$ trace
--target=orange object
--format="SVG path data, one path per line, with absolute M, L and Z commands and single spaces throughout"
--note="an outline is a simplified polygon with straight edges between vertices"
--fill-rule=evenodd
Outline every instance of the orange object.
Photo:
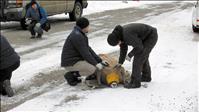
M 119 84 L 120 83 L 120 79 L 119 74 L 115 72 L 111 72 L 111 73 L 106 75 L 106 81 L 108 85 L 112 85 L 110 84 L 115 83 Z

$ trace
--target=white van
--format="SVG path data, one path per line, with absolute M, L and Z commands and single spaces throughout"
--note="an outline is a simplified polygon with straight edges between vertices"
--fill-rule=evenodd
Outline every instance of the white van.
M 192 19 L 192 26 L 193 32 L 199 32 L 199 0 L 197 0 L 196 4 L 194 5 Z

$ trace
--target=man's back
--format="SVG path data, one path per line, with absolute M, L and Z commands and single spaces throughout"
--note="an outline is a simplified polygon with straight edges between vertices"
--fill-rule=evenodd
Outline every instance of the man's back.
M 135 34 L 139 37 L 137 38 L 142 38 L 140 39 L 144 40 L 146 36 L 150 33 L 152 29 L 155 29 L 153 27 L 145 24 L 139 23 L 130 23 L 132 24 L 125 25 L 123 26 L 124 30 L 124 34 Z
M 82 35 L 75 27 L 69 36 L 68 36 L 64 44 L 63 50 L 62 51 L 62 55 L 61 60 L 62 58 L 61 65 L 61 66 L 65 66 L 72 65 L 78 60 L 83 60 L 81 57 L 80 53 L 78 51 L 75 47 L 74 44 L 77 44 L 74 42 L 78 41 L 78 38 L 82 38 Z

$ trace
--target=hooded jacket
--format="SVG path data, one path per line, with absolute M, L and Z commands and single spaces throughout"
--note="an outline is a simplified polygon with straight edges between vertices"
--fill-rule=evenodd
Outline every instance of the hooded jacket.
M 26 16 L 26 18 L 30 18 L 34 21 L 36 21 L 40 23 L 42 25 L 46 23 L 47 19 L 47 14 L 44 8 L 42 8 L 38 3 L 37 5 L 37 10 L 34 9 L 30 6 L 27 11 Z

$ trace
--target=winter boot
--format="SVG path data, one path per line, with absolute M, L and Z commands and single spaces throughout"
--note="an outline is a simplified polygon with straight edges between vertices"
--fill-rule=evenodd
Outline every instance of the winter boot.
M 38 34 L 36 38 L 42 38 L 42 34 Z
M 78 79 L 78 77 L 81 77 L 78 72 L 67 72 L 64 76 L 66 80 L 70 86 L 75 86 L 79 83 L 81 83 L 81 79 Z
M 129 89 L 132 88 L 140 88 L 141 86 L 141 82 L 136 80 L 134 80 L 129 83 L 124 84 L 124 87 Z
M 3 95 L 7 95 L 7 92 L 6 94 L 5 90 L 3 86 L 3 82 L 0 82 L 0 94 Z
M 35 35 L 33 35 L 29 38 L 32 39 L 36 38 L 35 37 Z
M 144 82 L 151 82 L 152 78 L 151 80 L 151 77 L 142 76 L 141 81 Z
M 11 85 L 10 80 L 5 80 L 3 83 L 3 89 L 5 89 L 6 94 L 7 92 L 8 97 L 10 97 L 14 96 L 14 92 L 12 88 L 11 89 Z

